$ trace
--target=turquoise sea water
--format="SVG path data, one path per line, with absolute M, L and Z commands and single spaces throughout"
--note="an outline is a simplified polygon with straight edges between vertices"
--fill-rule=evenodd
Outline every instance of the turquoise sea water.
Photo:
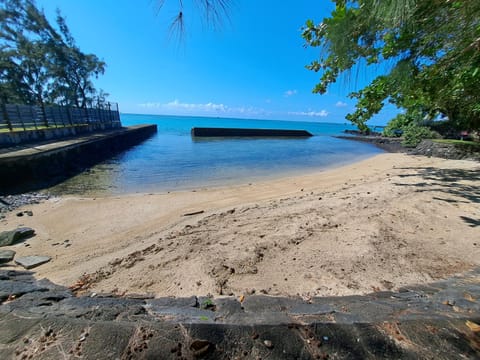
M 358 161 L 382 152 L 372 145 L 358 142 L 336 139 L 331 135 L 339 135 L 346 129 L 353 129 L 353 125 L 311 122 L 256 120 L 192 117 L 122 114 L 121 119 L 124 126 L 139 124 L 157 124 L 158 132 L 155 136 L 132 148 L 55 187 L 53 192 L 68 193 L 100 193 L 111 194 L 144 192 L 168 191 L 251 182 L 268 178 L 302 174 Z M 271 128 L 282 129 L 306 129 L 316 136 L 306 139 L 267 139 L 223 138 L 195 140 L 190 136 L 191 127 Z

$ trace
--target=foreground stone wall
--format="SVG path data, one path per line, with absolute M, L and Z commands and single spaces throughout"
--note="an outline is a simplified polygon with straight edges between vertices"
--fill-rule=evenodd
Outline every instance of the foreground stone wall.
M 0 359 L 62 359 L 69 358 L 98 359 L 302 359 L 468 359 L 480 358 L 480 270 L 434 284 L 401 289 L 399 292 L 379 292 L 364 296 L 355 296 L 305 299 L 256 296 L 241 298 L 155 298 L 138 295 L 123 297 L 95 294 L 77 297 L 70 290 L 45 280 L 36 281 L 30 271 L 0 271 Z

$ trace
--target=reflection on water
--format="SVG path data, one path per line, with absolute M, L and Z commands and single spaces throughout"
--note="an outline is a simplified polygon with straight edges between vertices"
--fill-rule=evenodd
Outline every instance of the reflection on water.
M 234 138 L 193 140 L 190 135 L 190 126 L 212 126 L 209 121 L 219 122 L 219 119 L 177 118 L 173 119 L 150 115 L 147 120 L 138 115 L 122 115 L 122 122 L 128 125 L 136 122 L 151 123 L 156 121 L 160 132 L 144 142 L 52 188 L 52 192 L 58 194 L 85 194 L 89 195 L 168 191 L 201 187 L 227 185 L 247 182 L 286 175 L 297 174 L 353 162 L 368 157 L 381 151 L 371 145 L 324 136 L 315 136 L 307 139 L 263 138 Z M 346 127 L 338 124 L 327 124 L 324 131 L 317 122 L 315 130 L 306 128 L 316 134 L 340 132 Z M 275 125 L 287 127 L 286 122 L 271 122 Z M 234 121 L 224 119 L 224 124 Z M 302 123 L 303 127 L 311 125 Z

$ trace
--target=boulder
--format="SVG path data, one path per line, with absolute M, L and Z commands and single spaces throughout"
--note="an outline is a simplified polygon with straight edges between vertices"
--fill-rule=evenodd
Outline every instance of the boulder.
M 0 250 L 0 264 L 8 263 L 9 262 L 13 259 L 15 255 L 15 251 L 11 250 Z
M 35 230 L 31 228 L 27 227 L 23 227 L 13 230 L 0 232 L 0 247 L 3 246 L 8 246 L 30 237 L 34 235 L 35 234 Z
M 30 269 L 38 266 L 48 262 L 52 259 L 48 256 L 24 256 L 26 257 L 21 257 L 16 259 L 15 262 L 20 265 L 26 269 Z

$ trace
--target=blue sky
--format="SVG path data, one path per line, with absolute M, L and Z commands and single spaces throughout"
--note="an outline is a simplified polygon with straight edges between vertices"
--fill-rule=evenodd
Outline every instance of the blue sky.
M 160 12 L 156 12 L 156 0 L 83 0 L 79 1 L 59 0 L 37 0 L 37 4 L 44 9 L 47 16 L 53 23 L 56 7 L 61 10 L 73 35 L 82 51 L 95 54 L 107 63 L 106 73 L 96 81 L 96 85 L 110 94 L 109 101 L 119 102 L 120 112 L 131 113 L 186 115 L 333 122 L 346 122 L 345 115 L 353 110 L 354 102 L 346 97 L 350 91 L 365 84 L 368 75 L 360 76 L 355 84 L 340 82 L 331 88 L 326 95 L 312 94 L 311 90 L 318 81 L 318 75 L 304 68 L 307 64 L 318 56 L 319 49 L 304 49 L 300 29 L 308 18 L 320 22 L 333 8 L 332 2 L 315 0 L 280 1 L 268 0 L 235 0 L 228 21 L 218 30 L 209 29 L 195 8 L 191 8 L 192 0 L 184 0 L 185 10 L 186 36 L 182 42 L 173 39 L 168 29 L 172 19 L 176 15 L 178 0 L 167 0 Z M 371 124 L 383 124 L 397 112 L 390 108 L 372 120 Z

